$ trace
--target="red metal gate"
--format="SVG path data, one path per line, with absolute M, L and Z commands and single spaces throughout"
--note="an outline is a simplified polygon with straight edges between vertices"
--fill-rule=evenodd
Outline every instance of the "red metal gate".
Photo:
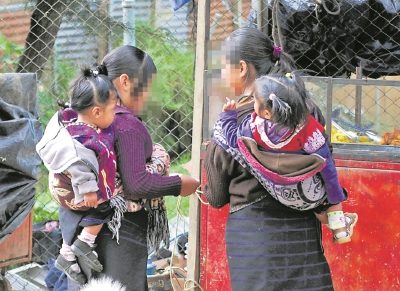
M 324 227 L 323 241 L 326 256 L 330 266 L 335 290 L 400 290 L 400 261 L 398 257 L 400 250 L 400 189 L 399 185 L 400 177 L 400 163 L 376 161 L 366 161 L 335 159 L 341 183 L 349 192 L 349 200 L 342 204 L 345 210 L 358 213 L 359 220 L 351 243 L 340 245 L 332 244 L 332 234 Z M 229 271 L 227 265 L 225 242 L 225 228 L 228 212 L 227 206 L 221 209 L 214 209 L 209 206 L 202 205 L 201 212 L 201 245 L 200 250 L 201 284 L 205 290 L 212 291 L 230 290 Z M 202 172 L 203 185 L 207 182 L 204 171 Z

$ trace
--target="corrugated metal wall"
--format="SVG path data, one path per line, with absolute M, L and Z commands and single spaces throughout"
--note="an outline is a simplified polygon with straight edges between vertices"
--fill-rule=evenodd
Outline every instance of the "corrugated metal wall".
M 188 3 L 176 11 L 174 13 L 170 0 L 153 0 L 155 3 L 156 15 L 155 24 L 157 27 L 161 27 L 167 29 L 174 34 L 175 37 L 179 39 L 187 39 L 188 35 L 191 30 L 189 26 L 188 15 L 190 6 Z M 136 14 L 136 19 L 144 21 L 149 21 L 150 19 L 151 0 L 135 0 Z M 110 0 L 110 16 L 114 18 L 119 21 L 122 21 L 122 0 Z
M 4 35 L 8 39 L 13 42 L 22 45 L 24 45 L 26 37 L 29 31 L 30 24 L 31 10 L 29 5 L 23 0 L 18 1 L 4 0 L 0 0 L 0 33 Z
M 170 0 L 135 0 L 135 5 L 136 19 L 143 21 L 150 21 L 151 13 L 151 3 L 154 1 L 156 14 L 154 26 L 161 27 L 168 29 L 179 39 L 183 40 L 191 38 L 193 22 L 189 20 L 188 16 L 193 6 L 189 3 L 174 12 Z M 74 60 L 78 62 L 91 60 L 96 61 L 98 46 L 95 39 L 90 37 L 90 33 L 74 18 L 65 18 L 62 23 L 56 42 L 55 47 L 56 54 L 62 59 Z M 13 1 L 9 0 L 0 0 L 0 32 L 7 36 L 11 40 L 23 45 L 29 29 L 31 10 L 24 0 Z M 238 17 L 235 14 L 234 7 L 229 0 L 223 1 L 211 0 L 211 5 L 210 9 L 211 16 L 210 23 L 212 28 L 210 32 L 212 40 L 223 40 L 239 23 L 234 23 L 234 19 Z M 122 23 L 122 0 L 109 0 L 109 9 L 110 17 L 117 21 Z M 237 1 L 236 7 L 241 13 L 241 22 L 245 21 L 249 13 L 251 5 L 251 0 L 243 0 Z M 93 9 L 96 9 L 96 3 L 101 2 L 98 0 L 93 2 Z M 237 8 L 240 4 L 242 8 Z
M 87 32 L 84 27 L 77 22 L 69 19 L 70 20 L 63 20 L 55 42 L 55 52 L 57 56 L 57 59 L 74 61 L 81 62 L 91 60 L 91 62 L 95 61 L 97 57 L 97 45 L 95 37 L 91 36 Z
M 74 17 L 64 17 L 56 39 L 55 48 L 55 52 L 59 59 L 64 60 L 69 60 L 75 62 L 91 62 L 96 61 L 98 50 L 97 40 L 90 36 L 90 28 L 89 30 L 83 26 L 81 21 Z M 27 1 L 21 0 L 16 1 L 6 0 L 0 0 L 0 33 L 4 35 L 10 40 L 19 44 L 24 45 L 25 41 L 30 25 L 30 18 L 32 11 L 32 5 L 27 4 Z M 175 12 L 173 11 L 170 0 L 154 0 L 156 14 L 155 25 L 170 30 L 178 39 L 187 39 L 191 30 L 188 19 L 189 5 L 185 5 Z M 151 12 L 151 0 L 135 0 L 136 20 L 149 21 Z M 111 17 L 115 20 L 122 23 L 122 0 L 110 0 L 109 5 L 109 12 Z M 97 5 L 102 1 L 93 1 L 92 9 L 96 9 Z

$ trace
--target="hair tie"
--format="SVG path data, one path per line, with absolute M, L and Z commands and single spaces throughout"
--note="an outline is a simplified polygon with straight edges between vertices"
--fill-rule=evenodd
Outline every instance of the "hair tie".
M 277 96 L 276 97 L 275 93 L 271 93 L 268 98 L 272 103 L 272 110 L 274 113 L 278 113 L 279 115 L 284 116 L 284 119 L 287 120 L 292 111 L 292 110 L 289 104 L 286 102 L 282 100 Z
M 281 55 L 283 51 L 282 47 L 278 46 L 275 46 L 274 44 L 273 49 L 273 55 L 275 58 L 279 58 Z
M 93 76 L 93 77 L 97 77 L 99 75 L 99 71 L 95 69 L 95 70 L 92 69 L 90 70 Z
M 97 69 L 99 74 L 106 75 L 108 75 L 107 67 L 103 64 L 99 65 L 98 65 L 96 69 Z

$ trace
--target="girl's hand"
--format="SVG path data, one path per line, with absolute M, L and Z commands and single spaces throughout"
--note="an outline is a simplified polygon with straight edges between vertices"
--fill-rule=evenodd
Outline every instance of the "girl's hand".
M 89 192 L 89 193 L 84 194 L 84 205 L 87 207 L 92 207 L 97 208 L 98 204 L 98 202 L 97 193 L 93 192 Z
M 223 107 L 223 111 L 225 112 L 227 111 L 231 111 L 236 110 L 236 102 L 234 100 L 230 100 L 227 96 L 226 98 L 226 102 Z

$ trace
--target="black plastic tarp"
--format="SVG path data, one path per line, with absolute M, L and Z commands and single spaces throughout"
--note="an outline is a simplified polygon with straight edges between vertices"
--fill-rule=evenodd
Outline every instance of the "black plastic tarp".
M 317 5 L 316 0 L 279 0 L 278 18 L 281 29 L 285 50 L 294 57 L 297 68 L 308 70 L 311 75 L 326 76 L 343 76 L 355 72 L 355 68 L 361 66 L 364 75 L 375 78 L 387 75 L 400 75 L 400 0 L 363 0 L 319 1 L 325 5 Z M 270 0 L 269 14 L 272 13 Z
M 41 161 L 36 152 L 35 147 L 42 134 L 41 127 L 35 113 L 36 109 L 36 80 L 34 74 L 0 74 L 0 240 L 4 239 L 7 235 L 11 233 L 21 224 L 33 207 L 35 193 L 34 186 L 37 180 Z
M 358 38 L 363 31 L 365 26 L 368 22 L 369 11 L 368 0 L 344 0 L 338 2 L 339 6 L 329 5 L 329 1 L 326 1 L 327 11 L 323 6 L 319 5 L 313 0 L 305 0 L 299 1 L 281 0 L 280 18 L 282 25 L 282 31 L 285 41 L 285 48 L 294 58 L 298 68 L 310 70 L 312 75 L 327 76 L 341 76 L 349 73 L 355 70 L 354 60 L 356 55 L 355 50 Z M 338 15 L 334 14 L 338 10 Z
M 364 28 L 364 32 L 360 37 L 357 44 L 357 63 L 362 67 L 363 75 L 375 78 L 387 75 L 400 75 L 400 0 L 375 0 L 369 1 L 370 5 L 369 21 L 368 25 Z

